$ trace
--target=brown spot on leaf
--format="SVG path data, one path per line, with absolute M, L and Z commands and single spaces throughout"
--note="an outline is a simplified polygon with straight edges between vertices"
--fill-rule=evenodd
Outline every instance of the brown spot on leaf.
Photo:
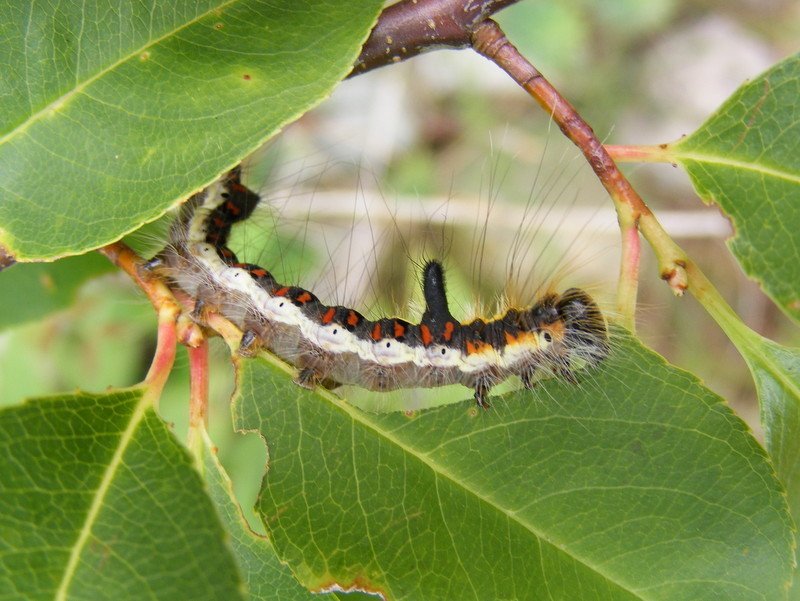
M 383 600 L 389 598 L 385 592 L 365 577 L 361 575 L 357 575 L 349 581 L 340 581 L 335 578 L 320 582 L 318 585 L 311 585 L 310 590 L 315 593 L 335 592 L 339 591 L 347 593 L 354 592 L 361 592 L 380 596 Z
M 0 271 L 16 263 L 15 257 L 4 247 L 0 244 Z
M 51 293 L 55 292 L 56 287 L 55 282 L 50 274 L 42 274 L 39 279 L 40 283 L 44 289 Z

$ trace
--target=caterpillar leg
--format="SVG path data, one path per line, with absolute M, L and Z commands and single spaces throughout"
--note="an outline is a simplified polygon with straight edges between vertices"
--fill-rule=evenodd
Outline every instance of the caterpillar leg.
M 152 258 L 141 265 L 142 269 L 146 271 L 151 272 L 165 265 L 164 259 L 158 254 Z
M 491 406 L 487 399 L 491 388 L 491 381 L 487 377 L 482 377 L 477 379 L 475 383 L 474 396 L 477 406 L 487 411 Z
M 255 355 L 261 346 L 258 334 L 253 329 L 248 329 L 243 333 L 238 350 L 238 354 L 245 357 L 251 357 Z
M 196 321 L 202 321 L 203 311 L 206 305 L 206 304 L 202 299 L 198 298 L 196 301 L 194 306 L 191 312 L 191 317 Z
M 578 385 L 578 380 L 573 371 L 567 367 L 561 367 L 557 370 L 556 374 L 563 379 L 569 383 L 574 385 Z
M 520 372 L 520 378 L 523 384 L 526 389 L 531 389 L 536 386 L 536 382 L 533 378 L 535 374 L 535 369 L 531 369 Z
M 316 385 L 320 383 L 321 379 L 314 369 L 310 368 L 302 368 L 299 372 L 295 380 L 295 383 L 307 389 L 313 389 Z

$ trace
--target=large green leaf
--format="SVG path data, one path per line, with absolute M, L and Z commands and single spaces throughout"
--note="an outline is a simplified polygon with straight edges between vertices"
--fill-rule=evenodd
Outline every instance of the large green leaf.
M 496 399 L 490 412 L 476 411 L 470 402 L 413 414 L 366 414 L 328 394 L 299 390 L 278 368 L 261 359 L 241 361 L 234 413 L 238 429 L 259 431 L 268 443 L 269 461 L 258 507 L 276 548 L 304 583 L 313 588 L 337 583 L 379 590 L 391 599 L 783 599 L 794 563 L 792 527 L 783 492 L 761 448 L 726 404 L 688 374 L 670 366 L 633 340 L 622 336 L 612 357 L 578 387 L 550 380 L 532 392 L 520 392 Z
M 50 313 L 66 308 L 72 304 L 78 289 L 87 281 L 115 269 L 113 265 L 104 257 L 96 253 L 72 257 L 48 264 L 19 264 L 0 272 L 0 330 L 34 320 L 40 319 Z
M 186 451 L 179 445 L 138 388 L 99 395 L 80 393 L 36 400 L 0 411 L 0 596 L 4 599 L 166 599 L 240 599 L 238 575 L 222 526 Z
M 700 196 L 709 202 L 716 202 L 732 220 L 736 233 L 730 244 L 730 248 L 748 275 L 759 282 L 765 291 L 792 318 L 800 320 L 800 172 L 800 55 L 795 55 L 743 86 L 696 132 L 665 149 L 664 154 L 667 160 L 681 163 L 687 170 Z
M 19 260 L 54 259 L 105 244 L 159 216 L 166 208 L 214 179 L 279 129 L 322 99 L 348 71 L 381 5 L 380 0 L 212 0 L 167 2 L 104 0 L 88 3 L 72 0 L 64 2 L 0 3 L 3 43 L 0 48 L 3 77 L 0 89 L 0 242 Z

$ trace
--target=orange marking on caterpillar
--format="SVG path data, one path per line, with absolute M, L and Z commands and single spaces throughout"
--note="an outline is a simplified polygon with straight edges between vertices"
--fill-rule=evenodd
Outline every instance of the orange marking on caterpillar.
M 405 326 L 397 321 L 395 321 L 393 325 L 394 325 L 394 337 L 397 339 L 402 338 L 405 334 L 406 330 Z
M 534 345 L 538 346 L 538 341 L 536 337 L 532 333 L 528 332 L 523 332 L 518 335 L 512 344 L 517 344 L 521 345 L 525 344 Z
M 507 331 L 504 331 L 504 336 L 506 343 L 510 345 L 515 343 L 518 339 L 511 333 Z
M 375 341 L 379 341 L 382 339 L 382 335 L 380 323 L 376 323 L 371 333 L 371 338 Z
M 350 326 L 354 327 L 358 324 L 360 320 L 358 316 L 355 312 L 351 310 L 348 314 L 347 319 L 347 324 Z
M 289 290 L 289 287 L 283 287 L 273 293 L 276 296 L 282 296 L 280 297 L 286 296 Z
M 330 307 L 325 313 L 322 317 L 322 323 L 326 325 L 332 322 L 335 315 L 336 311 L 334 307 Z
M 443 337 L 445 341 L 450 341 L 455 330 L 455 324 L 449 321 L 445 323 Z
M 421 324 L 420 327 L 421 340 L 422 340 L 424 346 L 429 346 L 433 341 L 433 337 L 431 331 L 427 325 Z
M 264 278 L 269 276 L 269 272 L 265 269 L 263 268 L 257 267 L 251 270 L 251 275 L 257 278 Z
M 560 321 L 549 324 L 544 330 L 550 331 L 554 338 L 563 338 L 566 333 L 566 329 L 565 325 L 563 321 Z
M 297 298 L 296 301 L 302 304 L 304 304 L 312 300 L 312 298 L 311 294 L 307 291 L 303 291 Z
M 240 214 L 241 210 L 237 204 L 229 200 L 229 201 L 226 202 L 225 207 L 226 210 L 235 216 Z
M 480 341 L 468 341 L 466 344 L 467 354 L 470 355 L 477 354 L 481 354 L 487 351 L 487 349 L 494 349 L 490 344 Z

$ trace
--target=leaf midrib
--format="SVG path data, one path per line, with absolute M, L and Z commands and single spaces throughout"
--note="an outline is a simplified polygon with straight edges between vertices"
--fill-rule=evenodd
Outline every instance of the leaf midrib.
M 77 570 L 81 555 L 88 541 L 98 517 L 103 507 L 103 504 L 119 468 L 122 464 L 123 457 L 136 431 L 152 401 L 147 394 L 140 393 L 140 399 L 131 414 L 130 422 L 120 436 L 118 445 L 114 452 L 95 493 L 78 537 L 73 545 L 61 580 L 53 598 L 59 601 L 66 601 L 69 587 Z
M 680 161 L 685 160 L 694 161 L 705 164 L 727 167 L 758 173 L 774 178 L 783 180 L 800 185 L 800 172 L 796 173 L 768 167 L 759 163 L 754 161 L 736 160 L 728 157 L 695 152 L 678 151 L 667 154 L 670 158 Z
M 150 48 L 154 47 L 166 39 L 198 22 L 207 16 L 238 2 L 240 0 L 227 0 L 216 5 L 212 8 L 183 23 L 179 26 L 166 32 L 162 35 L 141 46 L 125 55 L 121 55 L 118 59 L 96 73 L 57 98 L 38 111 L 31 114 L 28 118 L 6 134 L 0 137 L 0 147 L 26 131 L 34 124 L 66 104 L 70 99 L 83 91 L 93 83 L 119 66 Z

